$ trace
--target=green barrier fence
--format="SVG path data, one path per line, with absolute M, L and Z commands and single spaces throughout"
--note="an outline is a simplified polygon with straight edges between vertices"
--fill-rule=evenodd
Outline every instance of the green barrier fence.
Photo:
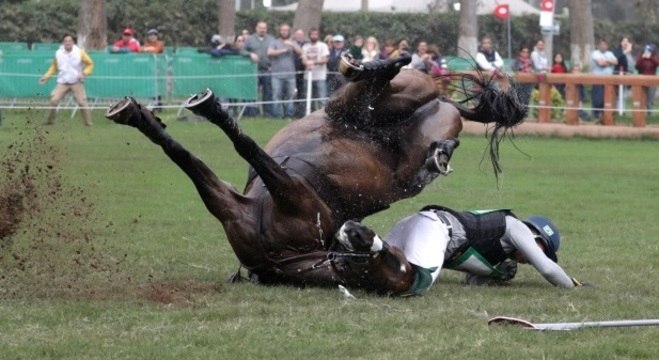
M 249 58 L 240 56 L 227 56 L 220 58 L 213 58 L 206 54 L 177 54 L 172 57 L 171 67 L 173 75 L 173 97 L 186 97 L 192 94 L 197 93 L 206 88 L 212 89 L 216 95 L 226 98 L 245 100 L 257 100 L 257 85 L 256 66 Z
M 61 45 L 60 43 L 32 43 L 31 50 L 34 51 L 49 51 L 53 53 L 58 50 Z
M 30 48 L 26 42 L 0 42 L 0 55 L 5 54 L 16 52 L 24 52 Z
M 0 96 L 7 97 L 37 97 L 48 96 L 54 85 L 51 79 L 51 83 L 43 86 L 38 84 L 38 80 L 46 71 L 52 62 L 53 58 L 52 54 L 49 55 L 43 54 L 38 55 L 25 52 L 25 55 L 11 54 L 0 57 Z
M 159 74 L 158 63 L 166 61 L 164 57 L 156 56 L 149 54 L 110 54 L 102 52 L 90 52 L 89 55 L 94 62 L 94 68 L 93 75 L 86 79 L 86 90 L 89 98 L 113 98 L 127 96 L 131 96 L 139 98 L 150 98 L 165 92 L 165 73 Z
M 125 96 L 131 96 L 139 98 L 152 98 L 159 96 L 164 99 L 173 97 L 183 98 L 210 87 L 219 97 L 247 100 L 256 100 L 256 65 L 247 58 L 238 56 L 229 56 L 218 59 L 205 54 L 165 55 L 139 54 L 113 54 L 89 51 L 89 55 L 94 62 L 93 75 L 86 79 L 85 87 L 89 98 L 119 98 Z M 29 98 L 47 97 L 56 84 L 55 76 L 45 85 L 39 85 L 38 80 L 47 70 L 54 58 L 54 52 L 36 51 L 14 51 L 0 55 L 0 97 Z

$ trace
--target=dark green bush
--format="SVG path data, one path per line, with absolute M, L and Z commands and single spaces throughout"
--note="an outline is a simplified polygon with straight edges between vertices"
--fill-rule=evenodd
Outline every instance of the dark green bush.
M 117 38 L 124 27 L 132 27 L 140 39 L 149 28 L 156 27 L 161 31 L 168 46 L 198 46 L 206 44 L 211 35 L 218 30 L 217 2 L 213 0 L 163 0 L 159 1 L 141 0 L 116 0 L 107 2 L 108 43 L 112 43 Z M 341 33 L 349 39 L 356 34 L 364 36 L 375 35 L 381 42 L 388 37 L 395 41 L 405 38 L 414 45 L 421 38 L 438 45 L 443 54 L 455 54 L 458 34 L 458 13 L 430 14 L 334 13 L 322 14 L 321 33 Z M 19 1 L 0 0 L 0 41 L 57 42 L 66 33 L 76 33 L 77 27 L 79 0 Z M 641 25 L 630 23 L 614 24 L 596 19 L 594 36 L 606 38 L 613 46 L 621 35 L 629 35 L 639 44 L 656 41 L 651 37 L 659 32 L 659 24 L 655 23 Z M 236 32 L 244 28 L 252 30 L 257 20 L 264 19 L 270 24 L 270 32 L 274 34 L 279 23 L 285 21 L 291 24 L 295 15 L 291 12 L 269 12 L 261 10 L 241 11 L 236 15 Z M 538 16 L 513 17 L 511 23 L 512 50 L 514 55 L 521 45 L 532 45 L 539 36 Z M 495 38 L 502 56 L 507 57 L 506 22 L 497 19 L 492 15 L 479 17 L 480 34 L 489 34 Z M 559 18 L 562 33 L 554 38 L 554 52 L 569 53 L 569 31 L 566 19 Z

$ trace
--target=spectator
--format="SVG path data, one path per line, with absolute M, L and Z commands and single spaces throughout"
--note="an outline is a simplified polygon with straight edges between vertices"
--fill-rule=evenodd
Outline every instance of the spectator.
M 312 83 L 312 98 L 318 99 L 316 104 L 316 108 L 323 107 L 327 100 L 327 65 L 329 54 L 329 50 L 326 44 L 320 41 L 320 33 L 318 29 L 312 28 L 309 32 L 309 42 L 302 47 L 302 61 L 305 66 L 305 72 L 304 79 L 307 80 L 311 77 Z
M 327 34 L 324 38 L 324 42 L 328 47 L 328 49 L 331 49 L 332 47 L 334 35 L 331 34 Z
M 428 51 L 428 46 L 426 41 L 422 40 L 417 44 L 417 50 L 412 56 L 410 67 L 429 74 L 433 66 L 439 66 L 432 58 Z
M 608 43 L 604 40 L 600 40 L 598 44 L 598 49 L 594 51 L 591 56 L 592 66 L 592 73 L 598 75 L 613 75 L 615 65 L 617 65 L 617 60 L 614 54 L 608 50 Z M 596 121 L 600 119 L 604 105 L 604 85 L 593 85 L 591 97 L 592 103 L 592 114 Z
M 549 64 L 548 59 L 545 52 L 545 45 L 543 40 L 538 40 L 531 54 L 531 58 L 533 66 L 533 71 L 541 73 L 545 73 L 549 71 Z
M 362 36 L 360 35 L 356 35 L 353 37 L 353 41 L 350 47 L 349 46 L 349 51 L 352 57 L 357 60 L 362 60 L 364 56 L 363 57 L 362 49 L 364 45 L 364 40 Z
M 133 37 L 133 31 L 129 28 L 125 28 L 122 33 L 122 37 L 115 42 L 111 49 L 111 53 L 119 53 L 140 52 L 140 44 L 138 40 Z
M 448 68 L 446 62 L 442 57 L 438 46 L 434 44 L 428 46 L 428 53 L 435 65 L 431 69 L 431 74 L 434 76 L 444 75 L 448 75 Z
M 644 46 L 643 52 L 636 58 L 635 67 L 638 71 L 640 75 L 648 75 L 655 76 L 659 65 L 659 56 L 656 51 L 656 45 L 648 44 Z M 648 114 L 651 115 L 654 108 L 654 102 L 657 86 L 652 86 L 650 87 L 646 87 L 646 94 Z
M 618 48 L 614 49 L 613 53 L 617 60 L 616 73 L 622 72 L 623 74 L 627 74 L 631 72 L 634 68 L 634 58 L 632 54 L 632 50 L 633 46 L 630 38 L 625 36 L 621 40 Z
M 244 45 L 246 40 L 249 35 L 244 35 L 240 34 L 242 35 L 237 36 L 232 46 L 233 51 L 237 52 L 237 53 L 242 56 L 249 57 L 255 63 L 257 63 L 259 59 L 257 55 L 249 52 L 244 48 Z
M 586 121 L 590 120 L 589 114 L 583 108 L 583 104 L 586 99 L 586 93 L 585 88 L 583 84 L 577 84 L 576 86 L 579 97 L 579 118 Z M 575 62 L 571 69 L 571 73 L 577 74 L 582 73 L 582 66 L 580 62 Z
M 565 63 L 563 55 L 559 52 L 554 55 L 551 69 L 551 73 L 555 73 L 562 74 L 569 72 Z M 564 99 L 565 97 L 565 84 L 555 84 L 554 86 L 559 92 Z
M 504 63 L 498 52 L 493 48 L 492 39 L 488 36 L 484 36 L 481 40 L 480 46 L 479 46 L 475 61 L 479 70 L 486 71 L 490 71 L 499 72 L 503 70 Z
M 379 59 L 382 60 L 390 58 L 391 54 L 394 52 L 395 48 L 394 43 L 392 39 L 386 39 L 379 55 Z
M 295 57 L 296 81 L 296 100 L 298 100 L 295 104 L 295 117 L 300 118 L 304 116 L 304 112 L 305 106 L 303 101 L 300 101 L 305 98 L 304 88 L 305 84 L 304 80 L 305 66 L 302 61 L 302 57 L 300 56 Z M 293 39 L 301 49 L 308 41 L 305 38 L 305 32 L 301 29 L 297 29 L 293 35 Z
M 297 43 L 290 38 L 291 33 L 289 24 L 282 23 L 279 28 L 279 37 L 269 47 L 267 53 L 270 58 L 271 63 L 273 95 L 274 102 L 272 112 L 274 117 L 293 118 L 295 114 L 293 101 L 296 85 L 296 78 L 295 59 L 300 57 L 301 49 Z M 283 104 L 284 112 L 280 111 Z
M 521 47 L 517 57 L 513 62 L 511 68 L 512 71 L 520 73 L 531 73 L 533 70 L 533 66 L 531 58 L 529 56 L 529 48 L 526 46 Z M 528 105 L 530 101 L 532 92 L 535 86 L 535 83 L 527 83 L 521 84 L 521 82 L 518 86 L 518 90 L 520 95 L 520 99 L 524 104 Z
M 263 115 L 267 117 L 273 117 L 272 109 L 273 107 L 271 103 L 272 99 L 271 65 L 267 52 L 268 49 L 275 40 L 273 36 L 267 33 L 267 23 L 264 21 L 258 21 L 255 29 L 255 33 L 249 36 L 246 41 L 244 46 L 245 50 L 258 56 L 258 86 L 261 92 L 261 100 L 264 102 L 263 107 Z M 249 115 L 257 115 L 253 113 Z
M 62 44 L 59 49 L 55 52 L 55 56 L 51 65 L 47 71 L 39 80 L 40 85 L 45 84 L 51 76 L 57 73 L 57 84 L 51 93 L 49 105 L 51 107 L 47 122 L 48 126 L 54 124 L 56 119 L 56 107 L 67 92 L 71 91 L 80 107 L 84 123 L 87 127 L 92 125 L 91 112 L 88 106 L 84 85 L 84 80 L 86 76 L 91 76 L 93 69 L 93 62 L 86 52 L 75 44 L 74 36 L 66 35 L 62 39 Z
M 345 46 L 345 40 L 343 36 L 339 34 L 333 36 L 332 46 L 329 50 L 329 55 L 327 65 L 327 69 L 328 73 L 327 78 L 327 92 L 328 96 L 331 96 L 333 92 L 345 83 L 345 78 L 339 72 L 339 64 L 341 61 L 341 55 L 347 50 Z
M 362 62 L 366 62 L 370 61 L 377 60 L 380 53 L 379 45 L 377 39 L 373 36 L 369 36 L 366 41 L 362 49 Z
M 157 54 L 163 53 L 164 49 L 164 43 L 159 37 L 159 33 L 156 28 L 148 30 L 147 35 L 147 39 L 144 45 L 140 49 L 141 52 L 146 52 L 150 53 Z
M 248 37 L 244 35 L 238 35 L 234 40 L 233 44 L 226 44 L 225 49 L 225 55 L 237 54 L 241 56 L 248 57 L 255 63 L 259 62 L 258 61 L 258 56 L 249 52 L 244 49 L 245 39 Z M 241 114 L 239 107 L 231 106 L 229 108 L 233 116 L 240 116 Z M 250 101 L 250 100 L 234 98 L 230 98 L 225 100 L 229 103 L 234 103 L 238 102 L 245 103 Z M 214 35 L 217 44 L 217 37 L 220 37 L 220 35 Z M 203 52 L 208 52 L 208 49 L 203 49 L 202 48 Z M 253 106 L 251 111 L 256 112 L 256 110 Z M 247 106 L 244 106 L 245 110 L 247 109 Z
M 239 50 L 238 50 L 233 46 L 225 41 L 223 37 L 218 34 L 216 34 L 211 37 L 211 42 L 209 46 L 205 48 L 200 48 L 198 52 L 206 52 L 213 57 L 222 57 L 228 55 L 235 55 L 239 54 Z M 254 58 L 258 60 L 258 58 L 254 53 Z
M 409 51 L 409 45 L 407 41 L 408 40 L 403 39 L 399 41 L 397 46 L 396 49 L 389 54 L 389 58 L 394 58 L 398 57 L 403 53 L 408 53 Z

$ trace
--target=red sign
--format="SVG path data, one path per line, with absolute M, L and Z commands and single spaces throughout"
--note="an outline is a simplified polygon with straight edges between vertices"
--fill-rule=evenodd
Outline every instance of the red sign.
M 540 9 L 541 11 L 554 12 L 554 1 L 552 0 L 542 0 L 540 4 Z
M 507 20 L 510 14 L 509 11 L 509 5 L 507 4 L 500 4 L 495 7 L 494 12 L 494 16 L 502 20 Z

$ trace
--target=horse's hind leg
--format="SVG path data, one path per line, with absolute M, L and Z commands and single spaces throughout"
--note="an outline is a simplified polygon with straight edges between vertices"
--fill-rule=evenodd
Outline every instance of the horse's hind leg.
M 238 199 L 243 196 L 229 185 L 218 179 L 212 171 L 200 160 L 184 148 L 177 142 L 164 130 L 165 126 L 153 113 L 143 107 L 132 98 L 128 97 L 110 108 L 106 113 L 106 117 L 117 123 L 134 127 L 148 137 L 153 143 L 160 145 L 169 158 L 177 164 L 188 176 L 193 182 L 208 210 L 217 218 L 222 221 L 235 220 L 241 219 L 241 207 Z
M 236 150 L 254 169 L 261 178 L 275 200 L 294 207 L 297 201 L 295 196 L 301 192 L 299 184 L 292 179 L 279 164 L 274 161 L 265 151 L 248 136 L 243 134 L 237 122 L 225 111 L 221 107 L 219 101 L 209 89 L 189 98 L 184 106 L 194 113 L 205 118 L 222 129 L 233 143 Z

